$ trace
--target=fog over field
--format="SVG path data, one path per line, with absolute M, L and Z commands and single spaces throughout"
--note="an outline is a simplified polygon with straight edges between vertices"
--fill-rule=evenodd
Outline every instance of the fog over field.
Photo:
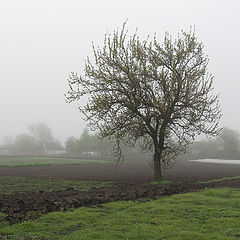
M 119 1 L 101 0 L 103 1 L 51 0 L 34 1 L 26 0 L 0 1 L 0 67 L 0 107 L 1 111 L 0 126 L 0 145 L 6 136 L 14 136 L 28 131 L 28 126 L 33 123 L 44 122 L 52 129 L 53 135 L 63 143 L 70 136 L 79 137 L 86 125 L 77 110 L 77 104 L 66 104 L 64 96 L 68 89 L 67 79 L 70 71 L 81 73 L 87 56 L 92 56 L 92 41 L 97 45 L 102 45 L 104 34 L 122 26 L 123 22 L 127 20 L 127 28 L 132 34 L 137 27 L 139 33 L 144 39 L 148 35 L 152 36 L 155 32 L 160 42 L 163 38 L 165 30 L 174 35 L 183 30 L 189 31 L 191 25 L 195 26 L 197 38 L 205 44 L 205 52 L 210 57 L 209 72 L 215 76 L 214 88 L 220 95 L 223 115 L 220 126 L 226 126 L 236 130 L 240 130 L 239 118 L 240 112 L 238 105 L 240 101 L 239 61 L 240 51 L 240 17 L 239 13 L 240 5 L 239 0 L 194 0 L 172 0 L 166 1 L 158 0 L 139 1 L 135 0 L 129 1 L 125 0 Z

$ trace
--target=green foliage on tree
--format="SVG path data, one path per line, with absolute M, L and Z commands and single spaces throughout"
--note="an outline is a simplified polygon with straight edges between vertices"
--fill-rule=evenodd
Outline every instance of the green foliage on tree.
M 207 72 L 208 59 L 203 52 L 203 44 L 198 41 L 193 31 L 181 32 L 175 40 L 167 32 L 162 44 L 155 37 L 152 41 L 148 38 L 142 41 L 137 33 L 129 37 L 124 24 L 123 28 L 105 36 L 103 47 L 97 47 L 93 46 L 94 60 L 87 59 L 83 76 L 73 72 L 69 78 L 69 89 L 66 97 L 69 102 L 82 100 L 82 97 L 87 96 L 88 100 L 87 104 L 80 106 L 79 109 L 93 130 L 99 130 L 101 137 L 109 137 L 115 141 L 114 150 L 120 160 L 122 156 L 120 141 L 132 146 L 141 138 L 143 150 L 152 150 L 154 154 L 154 172 L 156 181 L 160 180 L 162 175 L 162 166 L 169 166 L 179 153 L 184 151 L 196 134 L 204 133 L 210 135 L 215 135 L 219 132 L 218 123 L 221 116 L 218 100 L 218 96 L 213 93 L 213 76 Z

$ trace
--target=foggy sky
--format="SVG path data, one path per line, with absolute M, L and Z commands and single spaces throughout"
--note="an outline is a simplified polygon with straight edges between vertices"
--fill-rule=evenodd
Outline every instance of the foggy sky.
M 240 4 L 238 0 L 168 0 L 150 0 L 146 1 L 132 0 L 113 1 L 107 0 L 91 0 L 87 1 L 71 0 L 43 0 L 39 1 L 23 0 L 19 1 L 15 0 L 4 1 L 0 1 L 0 108 L 1 112 L 0 123 L 0 145 L 5 136 L 14 136 L 21 133 L 26 133 L 29 125 L 33 123 L 44 122 L 51 128 L 54 136 L 63 142 L 70 136 L 78 137 L 86 125 L 76 108 L 77 104 L 66 104 L 64 96 L 68 89 L 67 80 L 68 74 L 73 71 L 81 74 L 86 56 L 92 56 L 92 41 L 97 45 L 101 45 L 106 31 L 112 32 L 116 27 L 121 27 L 124 21 L 128 18 L 127 27 L 130 32 L 134 32 L 137 26 L 140 35 L 146 38 L 148 34 L 152 35 L 157 32 L 158 39 L 162 41 L 165 30 L 174 35 L 182 30 L 189 30 L 191 25 L 195 26 L 197 38 L 205 44 L 205 52 L 210 57 L 209 72 L 215 76 L 215 89 L 219 92 L 223 111 L 221 126 L 227 126 L 236 130 L 240 130 L 240 110 L 238 106 L 240 99 L 239 63 L 240 49 L 240 16 L 239 12 Z

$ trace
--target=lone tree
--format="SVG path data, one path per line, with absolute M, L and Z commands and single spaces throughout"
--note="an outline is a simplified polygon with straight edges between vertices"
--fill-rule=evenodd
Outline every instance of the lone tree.
M 86 95 L 88 100 L 86 104 L 79 105 L 79 109 L 89 122 L 90 127 L 94 130 L 99 129 L 101 137 L 108 137 L 114 139 L 118 159 L 122 157 L 120 142 L 133 146 L 139 138 L 141 141 L 143 150 L 152 150 L 154 154 L 153 161 L 154 177 L 157 182 L 162 178 L 162 167 L 169 167 L 178 154 L 184 151 L 196 134 L 202 133 L 215 136 L 219 131 L 218 124 L 221 114 L 217 95 L 213 93 L 213 76 L 207 72 L 208 59 L 203 52 L 203 44 L 197 41 L 194 31 L 181 32 L 175 40 L 166 32 L 163 44 L 158 43 L 156 36 L 151 40 L 147 39 L 142 41 L 137 33 L 129 37 L 124 24 L 121 30 L 116 30 L 112 34 L 106 33 L 103 47 L 93 47 L 94 61 L 87 58 L 83 75 L 71 73 L 68 80 L 69 84 L 69 89 L 66 97 L 68 102 L 79 101 Z

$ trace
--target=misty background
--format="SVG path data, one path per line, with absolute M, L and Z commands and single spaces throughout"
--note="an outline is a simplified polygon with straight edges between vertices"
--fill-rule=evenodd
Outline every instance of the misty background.
M 183 30 L 189 30 L 191 25 L 195 26 L 197 38 L 205 44 L 205 53 L 210 57 L 209 70 L 215 77 L 214 88 L 220 95 L 223 115 L 220 126 L 226 126 L 235 130 L 240 130 L 239 118 L 240 114 L 238 107 L 240 100 L 239 90 L 240 86 L 239 76 L 240 34 L 239 24 L 240 20 L 239 10 L 240 4 L 238 0 L 201 0 L 171 0 L 167 1 L 159 0 L 139 1 L 135 0 L 129 1 L 125 0 L 117 1 L 104 0 L 100 1 L 81 1 L 67 0 L 63 1 L 49 0 L 36 1 L 24 0 L 20 1 L 12 0 L 0 2 L 0 104 L 1 115 L 0 120 L 0 144 L 4 144 L 4 138 L 28 132 L 29 125 L 43 121 L 52 131 L 54 137 L 64 143 L 69 136 L 77 137 L 81 135 L 86 124 L 77 110 L 77 104 L 66 104 L 64 96 L 68 89 L 67 78 L 71 71 L 81 73 L 87 56 L 92 56 L 92 41 L 96 45 L 102 45 L 104 34 L 122 26 L 123 22 L 127 20 L 127 28 L 131 34 L 137 28 L 140 35 L 144 38 L 155 33 L 161 42 L 163 38 L 165 30 L 174 35 Z

